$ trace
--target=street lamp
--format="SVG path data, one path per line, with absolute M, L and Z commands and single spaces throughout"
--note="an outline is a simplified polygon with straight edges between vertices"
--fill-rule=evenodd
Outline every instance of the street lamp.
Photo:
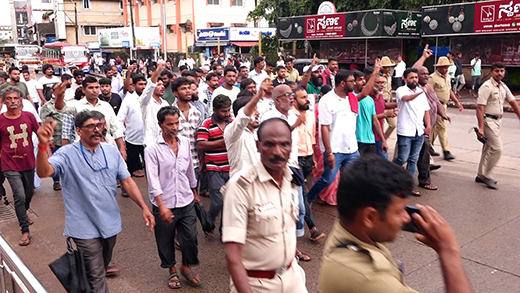
M 165 62 L 167 59 L 167 30 L 166 25 L 167 27 L 166 20 L 166 13 L 168 9 L 176 5 L 176 2 L 166 8 L 165 5 L 165 0 L 162 0 L 162 19 L 163 39 L 163 58 Z
M 78 18 L 77 5 L 75 1 L 71 0 L 70 1 L 74 4 L 75 22 L 75 31 L 76 45 L 80 44 L 79 43 L 79 39 L 78 24 Z

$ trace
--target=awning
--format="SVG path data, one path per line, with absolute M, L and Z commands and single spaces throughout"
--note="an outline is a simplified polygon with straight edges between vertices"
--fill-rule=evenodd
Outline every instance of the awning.
M 258 44 L 258 41 L 242 41 L 240 42 L 231 42 L 232 44 L 237 46 L 240 47 L 250 47 L 254 46 Z
M 200 47 L 214 47 L 218 46 L 218 41 L 197 41 L 196 43 L 195 41 L 195 46 Z M 228 45 L 228 41 L 220 41 L 220 46 L 226 46 Z

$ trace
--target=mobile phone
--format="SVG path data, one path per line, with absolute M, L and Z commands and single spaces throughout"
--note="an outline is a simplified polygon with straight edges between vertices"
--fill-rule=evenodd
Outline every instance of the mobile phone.
M 406 206 L 406 210 L 409 215 L 410 215 L 411 221 L 407 223 L 401 228 L 403 231 L 415 233 L 421 233 L 421 231 L 419 227 L 416 223 L 414 223 L 412 215 L 417 212 L 420 216 L 420 210 L 417 208 L 413 206 Z

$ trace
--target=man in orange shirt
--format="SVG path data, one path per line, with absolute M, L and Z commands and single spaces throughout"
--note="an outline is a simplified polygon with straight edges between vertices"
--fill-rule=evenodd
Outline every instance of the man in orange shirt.
M 315 135 L 316 129 L 315 117 L 313 112 L 309 111 L 310 104 L 307 91 L 299 86 L 294 92 L 295 93 L 294 112 L 298 118 L 298 119 L 295 125 L 299 133 L 298 150 L 298 162 L 305 178 L 306 178 L 311 174 L 313 169 L 317 165 L 314 156 L 313 147 L 316 143 Z M 325 233 L 321 232 L 316 226 L 315 220 L 307 199 L 307 191 L 305 186 L 303 186 L 305 211 L 305 220 L 311 234 L 310 240 L 316 241 L 325 237 Z

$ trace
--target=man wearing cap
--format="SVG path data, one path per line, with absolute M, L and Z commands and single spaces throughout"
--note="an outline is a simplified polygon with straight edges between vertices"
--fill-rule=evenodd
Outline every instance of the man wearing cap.
M 490 174 L 500 158 L 502 150 L 502 144 L 500 136 L 500 132 L 504 101 L 508 101 L 518 117 L 520 118 L 520 109 L 516 102 L 514 97 L 508 87 L 502 81 L 505 75 L 505 65 L 502 63 L 493 63 L 490 69 L 491 78 L 482 84 L 478 91 L 477 108 L 476 112 L 479 130 L 477 134 L 479 138 L 487 137 L 487 141 L 483 146 L 477 175 L 475 182 L 486 184 L 489 189 L 497 189 L 497 182 L 489 177 Z
M 319 95 L 321 87 L 323 84 L 323 77 L 321 72 L 324 66 L 319 65 L 319 60 L 315 55 L 311 63 L 311 64 L 303 68 L 304 74 L 301 81 L 301 86 L 306 89 L 308 94 Z
M 381 60 L 381 65 L 383 69 L 383 76 L 385 79 L 385 86 L 383 92 L 383 97 L 386 102 L 393 102 L 392 89 L 392 70 L 395 65 L 388 56 L 383 56 Z M 390 136 L 397 126 L 397 122 L 396 117 L 385 117 L 388 124 L 388 127 L 384 134 L 387 139 Z
M 451 64 L 448 58 L 443 56 L 444 57 L 439 57 L 437 64 L 435 65 L 436 71 L 432 74 L 428 83 L 434 89 L 439 100 L 442 104 L 446 113 L 447 109 L 447 103 L 450 98 L 454 101 L 459 110 L 462 111 L 463 107 L 458 100 L 452 90 L 450 78 L 448 74 L 448 69 Z M 433 146 L 436 138 L 438 135 L 443 151 L 444 159 L 449 161 L 455 158 L 450 152 L 446 124 L 445 120 L 442 117 L 438 116 L 436 121 L 432 128 L 431 143 L 432 147 L 431 151 L 433 155 L 437 155 L 433 149 Z M 427 49 L 421 58 L 425 58 L 425 54 L 431 54 L 430 50 Z

